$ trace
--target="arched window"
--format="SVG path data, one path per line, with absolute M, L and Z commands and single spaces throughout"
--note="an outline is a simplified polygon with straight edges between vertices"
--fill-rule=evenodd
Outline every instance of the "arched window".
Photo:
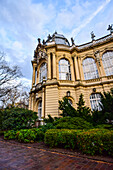
M 84 78 L 85 80 L 98 78 L 99 77 L 97 67 L 94 59 L 92 58 L 87 58 L 83 60 L 83 66 Z
M 68 99 L 68 103 L 72 106 L 72 100 L 70 99 Z
M 109 51 L 105 53 L 104 53 L 102 57 L 102 60 L 104 68 L 106 75 L 106 76 L 113 75 L 113 51 Z
M 101 109 L 100 104 L 99 106 L 101 96 L 100 95 L 99 93 L 93 93 L 92 95 L 91 93 L 90 100 L 91 108 L 92 110 L 96 110 L 100 111 Z
M 45 80 L 47 80 L 47 64 L 46 63 L 42 63 L 41 68 L 40 66 L 39 77 L 39 82 L 42 82 L 44 77 Z
M 41 119 L 42 115 L 42 101 L 39 101 L 38 106 L 38 118 Z
M 71 76 L 70 65 L 69 61 L 66 59 L 60 59 L 59 64 L 59 79 L 62 80 L 71 80 Z

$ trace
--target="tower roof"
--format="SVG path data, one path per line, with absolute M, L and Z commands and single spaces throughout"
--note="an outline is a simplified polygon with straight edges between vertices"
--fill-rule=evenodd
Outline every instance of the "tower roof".
M 67 38 L 63 37 L 65 36 L 61 34 L 58 34 L 56 31 L 51 37 L 49 33 L 48 38 L 46 42 L 47 43 L 55 42 L 55 44 L 61 44 L 70 46 L 69 41 L 68 42 Z

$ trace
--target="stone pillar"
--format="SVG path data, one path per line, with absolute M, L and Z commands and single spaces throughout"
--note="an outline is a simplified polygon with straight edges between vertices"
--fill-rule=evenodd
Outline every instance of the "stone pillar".
M 102 59 L 102 53 L 100 53 L 100 64 L 101 76 L 102 77 L 106 76 L 106 75 L 103 64 Z
M 36 74 L 36 68 L 37 68 L 36 64 L 33 64 L 33 68 L 32 81 L 32 86 L 36 83 L 35 80 L 35 76 L 38 76 L 34 74 Z
M 54 52 L 52 53 L 53 55 L 53 78 L 56 79 L 56 57 Z
M 45 113 L 44 114 L 45 111 L 45 96 L 44 92 L 45 94 L 45 89 L 43 87 L 42 92 L 42 116 L 44 119 Z
M 80 80 L 79 68 L 78 67 L 77 57 L 75 55 L 74 58 L 74 62 L 75 68 L 76 80 Z
M 78 57 L 78 64 L 80 77 L 81 80 L 84 80 L 83 68 L 82 67 L 81 59 L 82 58 Z
M 50 53 L 48 53 L 48 79 L 51 79 L 51 64 Z
M 74 76 L 74 70 L 73 65 L 74 64 L 70 63 L 71 75 L 71 80 L 74 81 L 75 81 Z

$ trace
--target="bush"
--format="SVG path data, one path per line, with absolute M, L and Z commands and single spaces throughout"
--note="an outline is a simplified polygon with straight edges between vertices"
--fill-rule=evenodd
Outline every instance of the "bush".
M 44 140 L 44 133 L 39 129 L 33 128 L 35 129 L 23 129 L 19 131 L 10 130 L 6 132 L 4 132 L 4 139 L 16 139 L 20 142 L 25 142 L 25 143 L 29 142 L 30 143 L 38 141 L 40 141 Z
M 44 140 L 45 144 L 49 145 L 51 147 L 59 147 L 68 148 L 72 148 L 72 149 L 76 148 L 77 144 L 76 146 L 76 139 L 77 133 L 81 132 L 76 130 L 61 129 L 63 130 L 55 129 L 56 130 L 52 129 L 50 130 L 49 130 L 45 133 L 45 137 Z
M 102 154 L 113 155 L 113 131 L 111 131 L 104 129 L 94 129 L 84 132 L 82 132 L 77 135 L 77 143 L 79 150 L 80 150 L 84 153 L 92 155 L 97 154 Z
M 99 124 L 101 125 L 97 125 L 96 128 L 102 129 L 106 129 L 113 130 L 113 125 L 111 124 Z
M 110 131 L 106 129 L 93 129 L 86 131 L 75 130 L 63 129 L 62 130 L 58 129 L 57 130 L 51 129 L 52 130 L 48 130 L 45 134 L 44 142 L 51 147 L 58 147 L 75 149 L 77 148 L 82 151 L 82 153 L 90 154 L 91 155 L 98 154 L 113 155 L 113 130 L 111 131 Z
M 57 129 L 88 129 L 93 128 L 92 124 L 88 122 L 82 118 L 78 117 L 72 117 L 74 118 L 68 117 L 64 117 L 54 122 L 54 126 L 55 125 Z
M 113 117 L 113 89 L 111 89 L 110 92 L 104 92 L 104 94 L 101 94 L 101 103 L 100 104 L 102 111 L 101 111 L 103 115 L 103 116 L 101 117 L 105 119 L 102 119 L 104 124 L 104 121 L 105 123 L 107 119 L 109 122 L 110 123 L 112 123 Z
M 28 143 L 26 142 L 32 143 L 38 141 L 42 141 L 44 138 L 44 133 L 39 129 L 24 129 L 17 132 L 17 139 L 19 142 L 23 142 Z
M 36 121 L 38 117 L 37 118 L 37 113 L 30 110 L 25 109 L 21 108 L 11 108 L 9 109 L 4 109 L 2 112 L 2 130 L 16 130 L 23 129 L 32 128 L 35 124 Z
M 17 132 L 13 130 L 8 130 L 10 131 L 5 131 L 4 134 L 4 139 L 16 139 L 16 134 Z
M 44 134 L 47 130 L 52 129 L 56 129 L 56 127 L 51 123 L 46 123 L 48 124 L 39 126 L 39 130 L 40 128 L 42 132 L 43 130 Z

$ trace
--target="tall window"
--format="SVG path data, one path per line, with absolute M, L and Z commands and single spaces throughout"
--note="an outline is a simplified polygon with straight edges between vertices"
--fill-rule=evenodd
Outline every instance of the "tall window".
M 102 57 L 103 67 L 104 65 L 105 72 L 107 76 L 112 75 L 113 75 L 113 51 L 109 51 L 105 53 L 104 53 Z
M 42 63 L 42 64 L 40 68 L 39 75 L 39 82 L 42 82 L 44 77 L 46 81 L 47 79 L 47 64 L 46 63 Z
M 72 100 L 70 99 L 68 99 L 68 103 L 72 106 Z
M 65 59 L 61 59 L 59 62 L 59 79 L 62 80 L 71 80 L 71 76 L 70 65 L 69 61 Z
M 38 116 L 40 120 L 42 116 L 42 101 L 39 101 L 38 106 Z
M 99 93 L 94 93 L 92 94 L 91 94 L 90 98 L 91 108 L 92 110 L 96 110 L 100 111 L 101 109 L 100 104 L 99 106 L 101 96 L 100 95 Z
M 97 67 L 94 59 L 92 58 L 87 58 L 83 60 L 83 68 L 84 76 L 85 80 L 98 78 L 99 77 Z

